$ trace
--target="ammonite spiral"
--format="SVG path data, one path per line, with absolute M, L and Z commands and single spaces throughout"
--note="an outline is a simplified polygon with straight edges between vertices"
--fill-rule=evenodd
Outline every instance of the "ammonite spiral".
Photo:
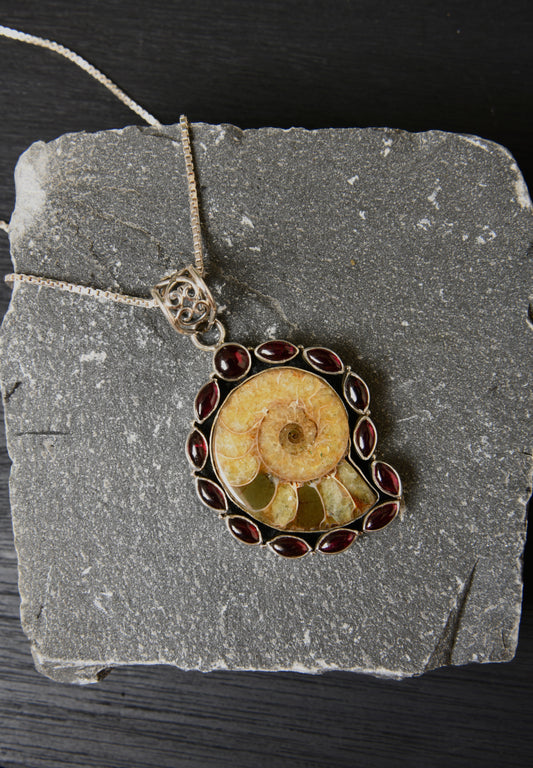
M 215 352 L 213 377 L 199 392 L 196 399 L 196 422 L 187 442 L 187 454 L 195 472 L 200 499 L 227 520 L 228 528 L 236 538 L 248 544 L 267 543 L 275 553 L 288 557 L 299 557 L 312 551 L 330 554 L 346 550 L 362 533 L 382 529 L 395 518 L 400 506 L 401 484 L 396 470 L 373 456 L 378 436 L 369 415 L 369 391 L 361 378 L 344 365 L 335 353 L 325 348 L 299 348 L 289 342 L 278 340 L 263 343 L 253 351 L 234 343 L 221 345 Z

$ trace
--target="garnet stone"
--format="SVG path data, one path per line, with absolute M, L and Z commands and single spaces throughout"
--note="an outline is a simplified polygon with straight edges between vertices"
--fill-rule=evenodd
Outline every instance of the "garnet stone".
M 218 384 L 214 379 L 203 386 L 198 393 L 195 400 L 195 409 L 198 421 L 203 421 L 209 417 L 217 407 L 220 397 L 220 392 Z
M 260 533 L 258 528 L 255 524 L 243 517 L 235 516 L 231 516 L 226 519 L 229 530 L 236 538 L 246 544 L 250 545 L 259 543 L 261 539 Z
M 346 378 L 344 384 L 344 389 L 345 397 L 350 406 L 357 411 L 364 412 L 368 407 L 370 398 L 368 388 L 362 379 L 354 373 L 349 373 Z
M 306 554 L 310 548 L 308 544 L 302 539 L 292 536 L 279 536 L 269 543 L 271 547 L 278 555 L 289 558 L 299 558 Z
M 206 478 L 198 478 L 197 483 L 197 489 L 199 497 L 204 504 L 218 511 L 223 511 L 227 509 L 227 500 L 225 494 L 219 486 Z
M 251 363 L 251 358 L 247 349 L 239 344 L 229 343 L 221 346 L 216 352 L 214 356 L 214 366 L 217 373 L 223 378 L 227 380 L 234 381 L 244 377 L 248 373 Z
M 198 469 L 202 469 L 207 458 L 208 450 L 207 442 L 204 436 L 199 430 L 195 429 L 189 435 L 186 448 L 188 458 L 193 466 Z
M 264 343 L 257 347 L 255 351 L 256 356 L 263 361 L 269 363 L 283 363 L 293 359 L 298 353 L 298 348 L 289 342 L 282 340 L 273 340 Z
M 324 537 L 323 537 L 318 546 L 319 551 L 326 554 L 335 554 L 343 551 L 349 547 L 356 538 L 357 532 L 353 530 L 345 529 L 338 530 L 335 530 Z
M 401 481 L 396 471 L 391 466 L 384 462 L 375 462 L 373 466 L 373 473 L 375 482 L 380 489 L 389 495 L 394 496 L 399 496 L 401 489 Z
M 326 348 L 317 347 L 304 350 L 304 356 L 312 367 L 324 373 L 336 374 L 340 373 L 345 369 L 341 360 L 333 351 Z
M 400 505 L 399 501 L 391 501 L 381 505 L 368 514 L 364 523 L 364 531 L 373 531 L 380 530 L 389 524 L 396 516 L 399 510 Z
M 355 445 L 361 457 L 366 460 L 371 456 L 375 448 L 377 440 L 377 434 L 376 429 L 372 421 L 367 417 L 363 417 L 358 423 L 355 429 L 354 436 Z

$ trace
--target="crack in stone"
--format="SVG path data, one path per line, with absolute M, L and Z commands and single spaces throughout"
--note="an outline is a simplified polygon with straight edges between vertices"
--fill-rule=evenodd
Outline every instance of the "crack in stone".
M 477 566 L 479 562 L 479 557 L 474 564 L 469 575 L 458 593 L 454 607 L 450 611 L 447 621 L 431 655 L 428 660 L 423 671 L 428 671 L 443 666 L 450 666 L 452 663 L 452 656 L 459 632 L 467 601 L 471 591 Z
M 151 137 L 165 139 L 173 143 L 181 146 L 181 135 L 175 136 L 162 132 L 158 129 L 154 127 L 150 126 L 136 126 L 137 129 L 141 134 L 150 136 Z
M 8 387 L 6 387 L 3 397 L 4 403 L 7 403 L 16 390 L 19 388 L 22 383 L 22 381 L 16 381 L 12 386 Z
M 154 234 L 145 228 L 114 215 L 104 213 L 94 206 L 87 202 L 74 199 L 70 202 L 73 206 L 83 213 L 84 209 L 91 211 L 97 219 L 99 218 L 108 223 L 119 224 L 135 232 L 143 235 L 148 239 L 155 244 L 159 254 L 163 251 L 163 246 Z
M 13 434 L 17 437 L 29 435 L 46 436 L 68 435 L 71 433 L 67 431 L 51 430 L 29 430 L 25 431 L 16 432 Z
M 286 314 L 279 300 L 271 296 L 260 291 L 246 282 L 232 275 L 224 274 L 218 265 L 213 265 L 211 271 L 226 282 L 230 282 L 239 287 L 243 288 L 259 298 L 272 309 L 285 324 L 295 333 L 299 330 L 298 325 L 291 321 Z

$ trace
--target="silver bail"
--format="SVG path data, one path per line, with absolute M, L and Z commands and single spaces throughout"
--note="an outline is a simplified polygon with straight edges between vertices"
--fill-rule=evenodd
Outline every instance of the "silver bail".
M 203 334 L 210 330 L 215 324 L 217 307 L 214 299 L 206 283 L 194 267 L 190 265 L 169 275 L 151 289 L 151 293 L 157 305 L 163 312 L 174 329 L 183 334 L 194 336 L 198 334 Z

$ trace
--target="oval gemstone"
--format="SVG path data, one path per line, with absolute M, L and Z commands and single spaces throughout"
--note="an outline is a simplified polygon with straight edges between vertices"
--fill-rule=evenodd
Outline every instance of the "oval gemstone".
M 195 468 L 200 469 L 204 466 L 208 453 L 208 449 L 207 442 L 203 434 L 199 430 L 195 429 L 190 434 L 188 438 L 186 447 L 187 455 L 191 463 Z
M 260 542 L 261 537 L 258 527 L 249 520 L 243 517 L 236 516 L 227 517 L 227 524 L 230 531 L 236 538 L 246 544 L 256 544 Z
M 222 489 L 215 483 L 205 478 L 199 478 L 197 481 L 197 489 L 199 497 L 204 504 L 218 511 L 223 511 L 227 509 L 227 499 Z
M 301 557 L 307 553 L 310 549 L 309 545 L 302 539 L 292 536 L 279 536 L 270 543 L 271 548 L 279 555 L 289 558 L 296 558 Z
M 263 361 L 270 363 L 281 363 L 286 362 L 294 358 L 298 353 L 298 348 L 289 342 L 282 340 L 273 340 L 261 344 L 255 351 L 256 356 Z
M 199 421 L 203 421 L 209 417 L 214 411 L 218 404 L 220 396 L 220 392 L 218 384 L 215 380 L 210 381 L 201 388 L 198 393 L 195 400 L 195 409 L 197 418 Z
M 340 373 L 345 369 L 339 356 L 331 350 L 325 348 L 317 347 L 315 348 L 309 348 L 304 351 L 304 355 L 312 367 L 325 373 L 335 374 Z
M 245 376 L 250 367 L 251 361 L 249 351 L 241 345 L 230 343 L 221 346 L 216 352 L 214 356 L 214 366 L 216 371 L 222 378 L 230 380 L 237 380 Z
M 350 373 L 346 378 L 344 385 L 345 398 L 351 407 L 358 411 L 365 411 L 368 407 L 370 398 L 368 388 L 362 379 L 354 373 Z
M 355 539 L 357 534 L 356 531 L 345 529 L 339 529 L 341 530 L 336 530 L 324 537 L 320 542 L 318 546 L 319 551 L 326 554 L 333 554 L 341 552 L 348 548 L 352 544 Z
M 366 518 L 363 527 L 365 531 L 374 531 L 383 529 L 386 526 L 395 518 L 399 510 L 400 505 L 398 501 L 393 501 L 391 502 L 387 502 L 374 509 Z
M 363 417 L 358 423 L 355 429 L 354 436 L 355 445 L 360 455 L 363 459 L 369 459 L 375 448 L 377 440 L 377 431 L 372 421 L 367 417 Z
M 389 465 L 384 462 L 375 462 L 373 469 L 374 479 L 379 488 L 386 493 L 392 496 L 400 496 L 401 482 L 398 473 Z

